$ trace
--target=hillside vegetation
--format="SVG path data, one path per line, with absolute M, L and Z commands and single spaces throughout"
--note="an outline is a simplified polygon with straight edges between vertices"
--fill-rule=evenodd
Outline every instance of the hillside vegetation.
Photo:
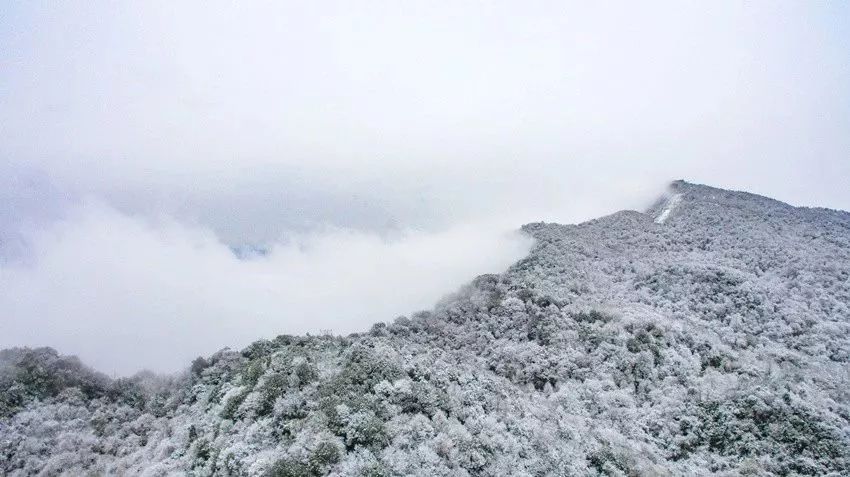
M 850 213 L 795 207 L 759 196 L 679 182 L 647 213 L 625 211 L 578 225 L 534 223 L 522 228 L 537 240 L 531 254 L 502 274 L 481 276 L 431 309 L 375 325 L 368 332 L 347 336 L 282 336 L 196 360 L 182 376 L 165 378 L 145 374 L 114 381 L 48 349 L 0 352 L 0 475 L 197 475 L 270 476 L 741 475 L 850 475 Z

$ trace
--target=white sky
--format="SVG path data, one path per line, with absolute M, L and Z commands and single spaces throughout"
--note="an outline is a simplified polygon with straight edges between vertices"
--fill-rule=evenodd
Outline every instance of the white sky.
M 331 329 L 344 333 L 424 307 L 477 274 L 501 270 L 524 253 L 528 244 L 505 233 L 530 220 L 579 221 L 624 208 L 642 208 L 673 178 L 760 193 L 796 204 L 850 209 L 850 8 L 841 2 L 561 2 L 360 2 L 130 2 L 4 3 L 0 8 L 0 284 L 0 346 L 49 344 L 111 372 L 127 373 L 144 366 L 169 371 L 225 345 L 241 346 L 260 336 Z M 248 243 L 274 247 L 271 256 L 240 262 L 227 249 Z

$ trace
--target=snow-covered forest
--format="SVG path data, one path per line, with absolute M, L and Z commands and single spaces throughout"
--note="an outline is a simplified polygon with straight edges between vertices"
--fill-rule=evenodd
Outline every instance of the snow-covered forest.
M 144 373 L 128 379 L 111 379 L 51 349 L 13 349 L 0 352 L 0 475 L 36 475 L 432 476 L 577 475 L 850 475 L 850 213 L 825 209 L 797 208 L 765 197 L 679 182 L 647 212 L 624 211 L 579 225 L 533 223 L 522 228 L 537 241 L 530 255 L 499 275 L 484 275 L 435 306 L 349 336 L 281 336 L 195 360 L 182 375 L 165 377 Z

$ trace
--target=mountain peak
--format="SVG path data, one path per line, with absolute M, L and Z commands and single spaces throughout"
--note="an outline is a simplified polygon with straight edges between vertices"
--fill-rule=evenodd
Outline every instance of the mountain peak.
M 671 182 L 661 197 L 646 211 L 659 225 L 686 214 L 694 216 L 699 216 L 704 219 L 713 215 L 717 217 L 728 214 L 738 214 L 742 213 L 758 215 L 780 213 L 791 213 L 797 208 L 781 201 L 749 192 L 730 190 L 701 184 L 691 183 L 681 179 Z

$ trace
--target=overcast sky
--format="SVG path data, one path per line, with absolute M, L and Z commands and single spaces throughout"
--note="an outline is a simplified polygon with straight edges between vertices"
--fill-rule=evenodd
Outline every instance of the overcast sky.
M 416 2 L 3 2 L 0 18 L 0 346 L 51 345 L 111 373 L 179 370 L 194 356 L 284 333 L 364 331 L 370 323 L 425 308 L 478 274 L 502 270 L 529 250 L 528 240 L 510 232 L 529 220 L 576 222 L 625 208 L 644 209 L 672 178 L 755 192 L 795 204 L 850 209 L 850 10 L 847 2 L 770 1 L 736 2 Z M 269 252 L 245 257 L 249 245 Z

